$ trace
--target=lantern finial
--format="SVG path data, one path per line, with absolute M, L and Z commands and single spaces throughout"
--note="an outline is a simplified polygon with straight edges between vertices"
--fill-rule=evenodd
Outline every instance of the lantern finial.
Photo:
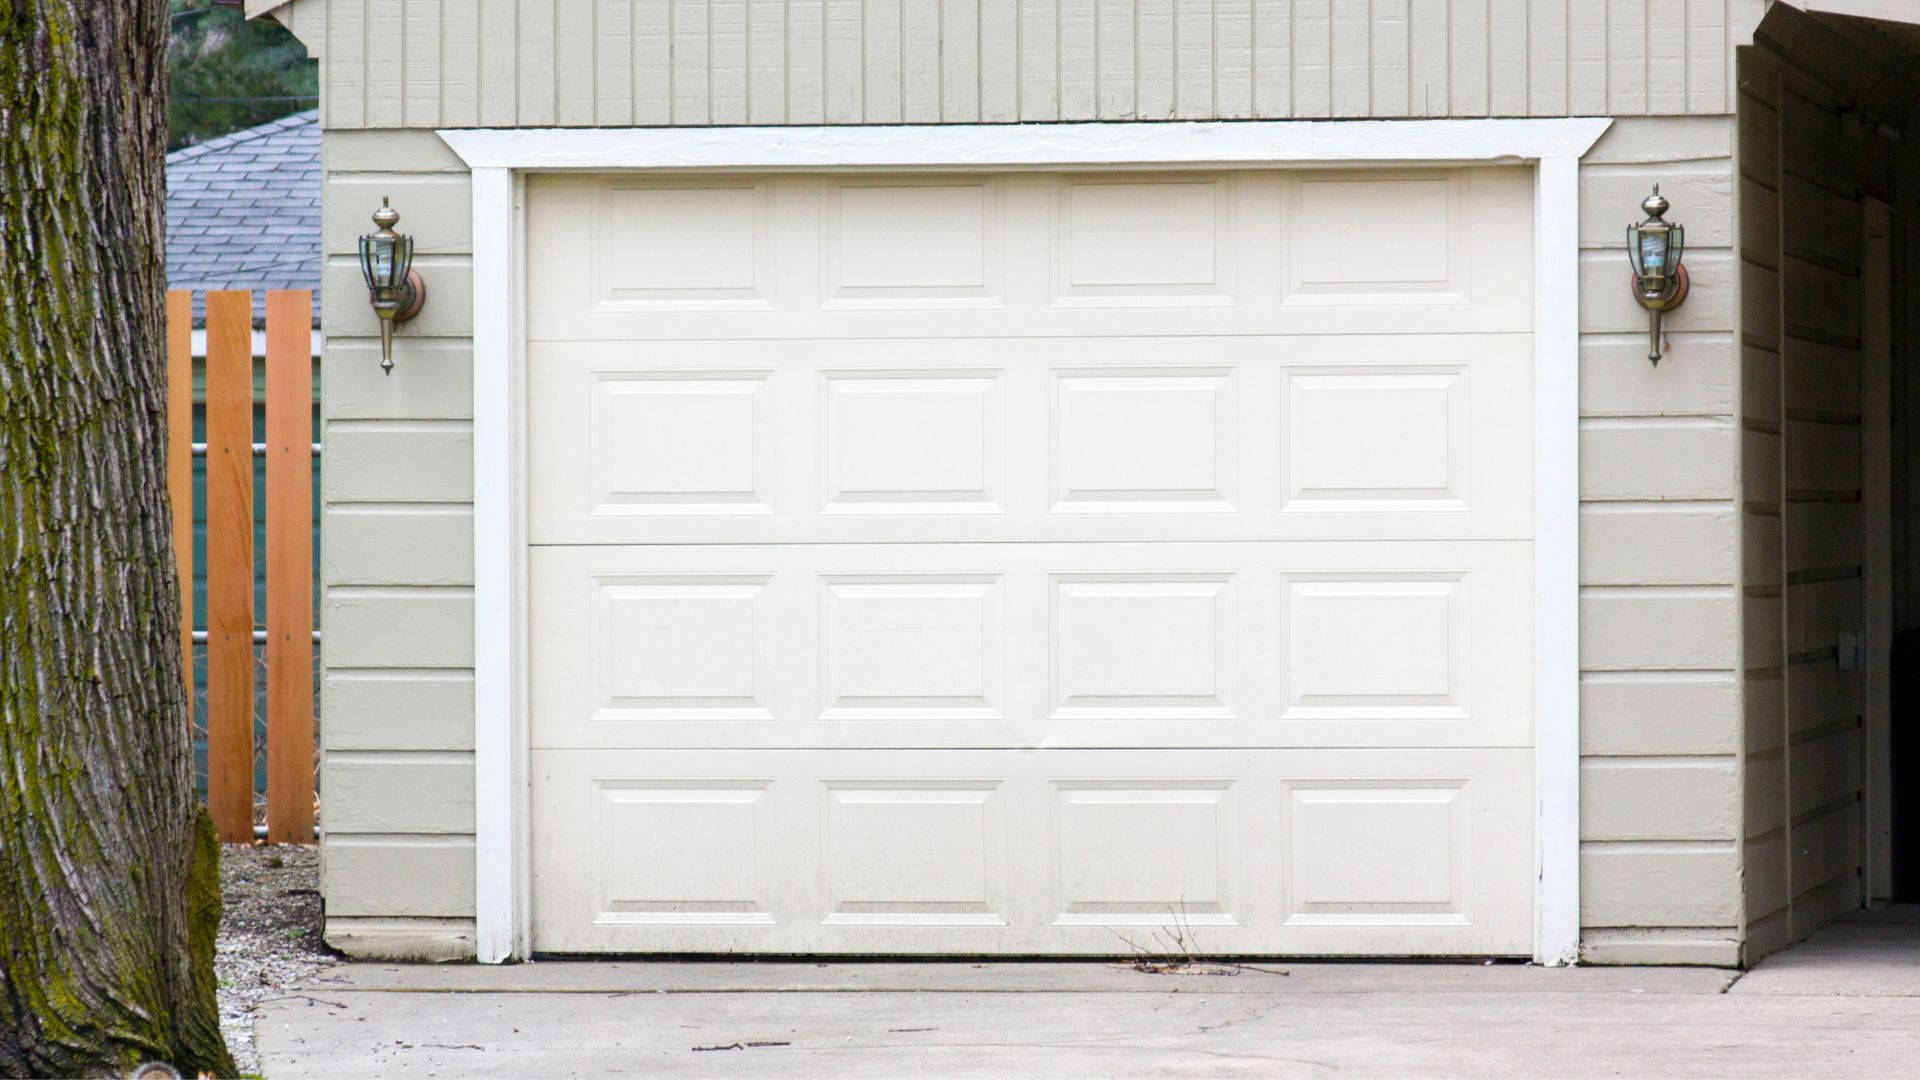
M 1669 201 L 1660 194 L 1658 184 L 1654 184 L 1650 195 L 1641 204 L 1642 209 L 1650 218 L 1661 219 L 1670 207 Z

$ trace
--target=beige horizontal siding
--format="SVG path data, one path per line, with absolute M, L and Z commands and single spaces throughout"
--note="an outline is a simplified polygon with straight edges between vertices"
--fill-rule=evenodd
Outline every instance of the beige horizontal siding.
M 1279 118 L 1722 114 L 1730 110 L 1734 47 L 1749 40 L 1766 0 L 1410 0 L 1389 4 L 1341 0 L 641 0 L 295 0 L 277 11 L 321 62 L 324 120 L 333 129 L 481 126 L 669 126 Z
M 1862 558 L 1862 538 L 1858 530 L 1859 507 L 1854 504 L 1796 500 L 1796 493 L 1790 489 L 1787 494 L 1785 554 L 1790 583 L 1800 574 L 1816 571 L 1830 572 L 1836 569 L 1857 568 Z M 1789 459 L 1795 454 L 1789 441 L 1787 448 Z
M 327 943 L 350 956 L 402 961 L 433 962 L 471 960 L 475 952 L 475 926 L 472 918 L 407 918 L 338 916 L 330 914 L 327 923 Z
M 472 585 L 473 516 L 469 506 L 442 507 L 426 505 L 394 507 L 335 504 L 328 507 L 323 517 L 322 532 L 335 538 L 322 555 L 322 579 L 329 585 L 380 585 L 401 582 L 417 585 Z
M 472 350 L 469 341 L 422 341 L 402 332 L 401 354 L 408 370 L 406 379 L 382 374 L 378 338 L 352 338 L 337 330 L 328 334 L 321 364 L 327 421 L 398 419 L 413 420 L 472 419 Z
M 1608 377 L 1581 380 L 1580 413 L 1586 418 L 1723 417 L 1732 414 L 1739 374 L 1731 358 L 1735 343 L 1725 334 L 1688 334 L 1683 332 L 1669 335 L 1694 358 L 1689 364 L 1656 366 L 1645 363 L 1647 344 L 1644 333 L 1590 338 L 1582 347 L 1582 357 L 1590 369 L 1606 368 Z
M 354 256 L 357 252 L 357 237 L 374 229 L 369 217 L 386 196 L 403 215 L 402 229 L 415 237 L 417 255 L 465 254 L 471 252 L 471 186 L 465 173 L 431 174 L 381 172 L 339 175 L 333 180 L 323 206 L 322 235 L 327 255 Z
M 1612 286 L 1583 291 L 1581 299 L 1581 326 L 1588 332 L 1608 331 L 1639 335 L 1644 343 L 1648 316 L 1633 298 L 1624 271 L 1624 234 L 1607 247 L 1584 248 L 1582 255 L 1582 277 L 1613 278 Z M 1715 326 L 1732 330 L 1739 293 L 1734 281 L 1736 259 L 1731 249 L 1701 249 L 1688 240 L 1684 260 L 1692 283 L 1687 302 L 1673 314 L 1673 332 L 1684 332 L 1688 327 Z M 1687 208 L 1689 233 L 1693 219 L 1703 216 L 1702 211 L 1731 213 L 1731 199 Z
M 1622 239 L 1627 221 L 1642 216 L 1633 213 L 1655 183 L 1676 208 L 1687 208 L 1685 240 L 1688 250 L 1732 248 L 1736 223 L 1731 216 L 1718 212 L 1733 205 L 1733 176 L 1721 161 L 1708 161 L 1698 169 L 1678 168 L 1672 163 L 1652 162 L 1638 168 L 1619 167 L 1597 172 L 1582 183 L 1580 195 L 1580 239 L 1584 245 L 1609 246 Z M 1695 208 L 1710 207 L 1717 211 L 1702 217 Z
M 1580 596 L 1581 663 L 1584 669 L 1593 671 L 1665 671 L 1732 670 L 1738 658 L 1740 606 L 1732 588 L 1651 586 L 1639 588 L 1585 588 Z
M 405 325 L 404 334 L 412 340 L 434 337 L 464 339 L 471 336 L 472 272 L 468 255 L 417 255 L 412 266 L 429 284 L 429 300 L 416 317 Z M 366 301 L 366 286 L 356 257 L 338 255 L 329 257 L 322 267 L 322 325 L 344 336 L 377 335 L 379 326 Z M 413 227 L 403 220 L 402 226 Z
M 1722 841 L 1737 834 L 1740 805 L 1740 773 L 1733 755 L 1652 758 L 1639 751 L 1637 755 L 1614 758 L 1587 757 L 1582 766 L 1582 828 L 1588 835 L 1640 841 L 1693 840 Z
M 1776 682 L 1782 677 L 1787 657 L 1780 628 L 1784 621 L 1785 599 L 1779 595 L 1777 586 L 1755 584 L 1749 586 L 1742 600 L 1743 618 L 1744 658 L 1747 670 L 1753 678 L 1765 678 Z M 1757 707 L 1768 713 L 1784 713 L 1784 702 L 1777 703 L 1761 702 Z M 1783 692 L 1781 686 L 1773 686 L 1769 692 L 1776 695 Z M 1777 735 L 1770 742 L 1778 746 L 1779 739 Z M 1754 743 L 1750 737 L 1748 746 L 1764 745 Z M 1749 578 L 1750 582 L 1770 579 Z M 1776 538 L 1771 541 L 1778 546 Z
M 1728 841 L 1590 842 L 1582 844 L 1582 913 L 1584 926 L 1623 929 L 1678 927 L 1735 927 L 1740 909 L 1740 858 L 1735 843 Z
M 1740 733 L 1728 724 L 1728 717 L 1738 714 L 1742 687 L 1732 674 L 1721 672 L 1683 672 L 1659 674 L 1643 671 L 1587 672 L 1581 683 L 1581 748 L 1584 756 L 1625 757 L 1636 755 L 1725 755 L 1738 749 Z
M 322 231 L 329 299 L 325 316 L 322 577 L 326 588 L 323 690 L 323 780 L 328 801 L 325 844 L 328 941 L 353 955 L 429 959 L 471 957 L 473 890 L 472 455 L 471 240 L 470 187 L 464 166 L 430 131 L 328 132 L 322 140 L 326 183 Z M 390 196 L 421 245 L 418 264 L 429 283 L 429 300 L 420 318 L 398 330 L 393 376 L 379 370 L 378 324 L 367 310 L 352 255 L 381 196 Z M 404 14 L 411 47 L 439 5 L 409 4 Z
M 1583 943 L 1583 956 L 1589 963 L 1633 965 L 1656 964 L 1680 964 L 1731 967 L 1739 963 L 1741 942 L 1731 931 L 1712 928 L 1631 928 L 1623 929 L 1593 928 L 1586 931 Z
M 1751 511 L 1767 516 L 1777 534 L 1783 526 L 1783 476 L 1781 470 L 1782 446 L 1779 430 L 1779 420 L 1777 416 L 1769 420 L 1747 419 L 1743 421 L 1741 482 L 1743 498 Z M 1775 573 L 1762 579 L 1749 577 L 1749 581 L 1764 580 L 1769 587 L 1778 589 L 1780 577 Z M 1764 557 L 1777 561 L 1784 556 L 1783 550 Z
M 324 611 L 324 662 L 330 667 L 470 667 L 473 653 L 473 601 L 470 587 L 351 587 L 336 585 L 328 587 Z
M 474 691 L 472 671 L 464 669 L 357 669 L 331 666 L 327 672 L 326 744 L 329 751 L 425 751 L 472 750 L 473 744 Z
M 329 834 L 323 853 L 322 885 L 328 917 L 377 916 L 473 917 L 474 909 L 474 851 L 471 837 L 431 835 L 361 834 Z
M 1743 541 L 1736 237 L 1737 207 L 1730 118 L 1622 119 L 1588 155 L 1581 170 L 1581 446 L 1582 956 L 1595 963 L 1735 963 L 1739 943 L 1743 704 L 1741 636 Z M 1693 294 L 1667 321 L 1668 353 L 1657 366 L 1647 362 L 1647 314 L 1630 298 L 1624 256 L 1624 226 L 1656 181 L 1688 228 Z M 1649 86 L 1648 100 L 1670 100 L 1674 88 Z M 1587 6 L 1617 20 L 1618 4 Z M 1638 48 L 1617 34 L 1607 40 Z
M 1580 439 L 1582 495 L 1589 501 L 1690 500 L 1729 501 L 1734 489 L 1739 438 L 1731 417 L 1668 417 L 1627 419 L 1591 417 L 1583 421 Z M 1637 362 L 1646 363 L 1642 350 Z
M 1779 754 L 1785 739 L 1785 712 L 1784 671 L 1777 659 L 1773 665 L 1751 667 L 1746 676 L 1748 688 L 1744 701 L 1747 717 L 1743 747 L 1748 755 Z M 1785 819 L 1776 815 L 1765 819 L 1774 828 Z M 1781 622 L 1776 608 L 1770 625 L 1777 628 Z M 1749 629 L 1748 640 L 1752 641 L 1764 631 Z M 1762 625 L 1756 620 L 1749 620 L 1749 628 Z
M 1830 655 L 1820 658 L 1826 662 L 1803 661 L 1790 668 L 1792 678 L 1787 689 L 1788 718 L 1786 737 L 1791 742 L 1797 742 L 1814 732 L 1829 728 L 1837 720 L 1854 718 L 1860 710 L 1860 686 L 1855 673 L 1840 670 Z M 1806 803 L 1795 811 L 1805 810 Z
M 472 499 L 472 433 L 470 420 L 413 421 L 336 419 L 330 423 L 326 447 L 332 468 L 322 476 L 323 491 L 328 503 L 470 503 Z
M 1775 746 L 1766 750 L 1748 749 L 1744 781 L 1745 813 L 1749 821 L 1764 822 L 1768 827 L 1756 831 L 1755 835 L 1776 838 L 1785 836 L 1778 824 L 1786 820 L 1788 799 L 1785 757 L 1776 739 Z M 1753 909 L 1763 915 L 1785 904 L 1784 866 L 1771 866 L 1764 858 L 1750 864 L 1748 871 L 1782 883 L 1777 891 L 1770 891 L 1771 900 Z M 1783 854 L 1784 850 L 1771 852 L 1774 856 Z
M 355 834 L 471 834 L 473 830 L 475 795 L 472 755 L 385 752 L 352 752 L 336 749 L 328 758 L 324 780 L 330 796 L 328 828 Z
M 1590 504 L 1580 518 L 1581 584 L 1595 586 L 1681 585 L 1699 584 L 1732 585 L 1738 580 L 1739 550 L 1736 511 L 1729 505 L 1655 502 Z

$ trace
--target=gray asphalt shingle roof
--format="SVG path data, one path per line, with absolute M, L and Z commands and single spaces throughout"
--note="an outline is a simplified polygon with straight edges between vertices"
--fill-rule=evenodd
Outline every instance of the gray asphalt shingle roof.
M 180 149 L 167 156 L 167 272 L 169 289 L 196 289 L 195 326 L 204 325 L 203 290 L 229 288 L 255 289 L 255 324 L 262 321 L 263 289 L 312 289 L 315 295 L 315 326 L 319 324 L 321 201 L 320 131 L 316 111 L 309 110 Z

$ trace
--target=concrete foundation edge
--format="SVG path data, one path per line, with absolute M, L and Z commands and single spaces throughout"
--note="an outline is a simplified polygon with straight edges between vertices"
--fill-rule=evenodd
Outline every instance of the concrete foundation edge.
M 475 955 L 475 927 L 471 919 L 374 920 L 351 918 L 329 918 L 326 925 L 325 940 L 329 946 L 354 959 L 422 962 L 472 961 Z

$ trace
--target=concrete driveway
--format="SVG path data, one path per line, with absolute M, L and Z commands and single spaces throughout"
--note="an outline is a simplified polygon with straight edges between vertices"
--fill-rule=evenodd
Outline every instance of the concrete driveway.
M 1147 974 L 1118 963 L 962 963 L 540 962 L 509 967 L 348 965 L 299 995 L 269 1002 L 257 1016 L 257 1041 L 267 1077 L 788 1076 L 876 1077 L 1133 1076 L 1608 1076 L 1612 1075 L 1885 1076 L 1920 1072 L 1920 924 L 1876 922 L 1837 926 L 1746 975 L 1713 969 L 1539 969 L 1521 965 L 1272 963 L 1245 967 L 1204 965 L 1179 974 Z

